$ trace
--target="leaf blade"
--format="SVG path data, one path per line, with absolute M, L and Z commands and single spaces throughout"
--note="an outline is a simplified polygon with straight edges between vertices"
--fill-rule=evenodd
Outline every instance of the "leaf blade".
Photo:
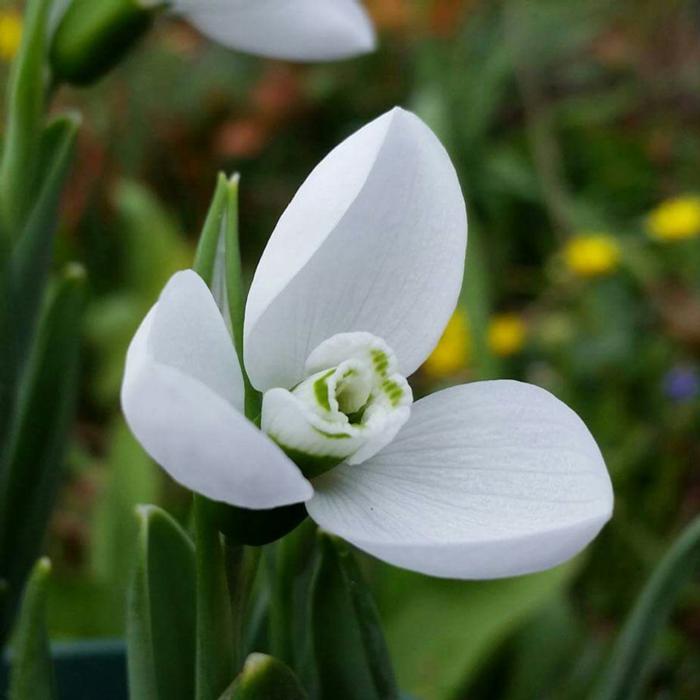
M 142 506 L 137 509 L 139 520 L 139 534 L 136 564 L 128 597 L 127 636 L 127 650 L 130 697 L 134 700 L 191 700 L 194 693 L 195 607 L 195 569 L 193 545 L 186 533 L 167 513 L 154 506 Z
M 392 700 L 400 697 L 376 607 L 364 583 L 349 547 L 336 537 L 321 532 L 320 537 L 320 561 L 312 587 L 312 623 L 313 647 L 321 697 L 333 697 L 339 700 L 359 700 L 363 699 Z
M 52 565 L 47 558 L 42 558 L 35 565 L 25 590 L 17 630 L 10 679 L 9 700 L 54 700 L 56 696 L 56 687 L 46 628 L 45 614 L 47 587 Z
M 10 588 L 7 600 L 0 614 L 0 638 L 7 634 L 23 581 L 39 554 L 60 479 L 62 463 L 73 413 L 77 389 L 81 321 L 85 298 L 85 276 L 81 267 L 71 264 L 57 282 L 48 297 L 28 364 L 10 437 L 7 460 L 0 474 L 0 577 L 7 579 Z
M 27 5 L 23 34 L 19 52 L 13 64 L 8 87 L 6 133 L 0 167 L 0 234 L 13 239 L 21 229 L 30 207 L 34 181 L 38 170 L 38 140 L 36 136 L 41 130 L 45 105 L 46 72 L 45 68 L 48 15 L 51 0 L 31 0 Z

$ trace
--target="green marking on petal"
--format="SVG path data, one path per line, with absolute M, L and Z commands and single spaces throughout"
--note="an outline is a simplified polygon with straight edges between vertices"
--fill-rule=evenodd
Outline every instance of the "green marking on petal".
M 381 385 L 384 392 L 391 402 L 392 406 L 396 407 L 403 397 L 404 393 L 403 390 L 395 380 L 385 380 Z
M 328 439 L 334 440 L 343 439 L 348 439 L 353 437 L 350 434 L 344 433 L 332 433 L 324 431 L 314 426 L 311 426 L 315 432 Z
M 376 372 L 382 376 L 385 375 L 389 366 L 389 359 L 387 355 L 384 351 L 377 349 L 372 349 L 370 352 L 372 359 L 373 364 Z
M 331 411 L 328 388 L 328 378 L 333 375 L 336 369 L 331 369 L 314 382 L 313 388 L 315 397 L 319 405 L 325 410 L 329 412 Z

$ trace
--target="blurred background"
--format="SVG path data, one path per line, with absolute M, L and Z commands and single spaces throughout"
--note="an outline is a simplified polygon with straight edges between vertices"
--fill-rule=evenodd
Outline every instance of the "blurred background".
M 241 172 L 241 238 L 248 277 L 276 221 L 312 167 L 341 139 L 397 103 L 415 111 L 440 135 L 457 168 L 468 204 L 470 240 L 462 302 L 437 350 L 412 381 L 417 395 L 454 383 L 494 377 L 522 379 L 547 387 L 584 417 L 606 456 L 616 492 L 615 518 L 579 559 L 544 574 L 487 583 L 439 581 L 366 560 L 402 688 L 424 700 L 582 698 L 609 651 L 611 642 L 653 566 L 700 504 L 700 2 L 680 0 L 367 0 L 381 36 L 377 54 L 333 65 L 303 67 L 241 56 L 208 43 L 186 24 L 165 20 L 120 69 L 89 90 L 62 89 L 55 97 L 57 107 L 74 106 L 85 115 L 77 160 L 62 207 L 58 264 L 77 259 L 86 265 L 92 289 L 84 341 L 82 390 L 66 481 L 52 525 L 50 551 L 56 569 L 49 612 L 53 639 L 115 638 L 123 634 L 123 597 L 134 536 L 133 504 L 158 502 L 184 521 L 190 499 L 153 465 L 130 436 L 120 416 L 118 394 L 126 347 L 136 327 L 172 272 L 188 266 L 219 170 Z M 687 590 L 657 651 L 648 698 L 700 698 L 700 586 Z M 0 69 L 3 83 L 22 25 L 11 1 L 0 6 Z

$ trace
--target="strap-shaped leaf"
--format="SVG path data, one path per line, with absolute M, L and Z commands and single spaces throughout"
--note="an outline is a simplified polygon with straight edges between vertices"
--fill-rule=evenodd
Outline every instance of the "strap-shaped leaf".
M 56 217 L 61 193 L 72 159 L 80 118 L 75 113 L 58 117 L 46 127 L 40 140 L 41 145 L 39 162 L 43 173 L 37 197 L 13 252 L 11 263 L 13 280 L 12 289 L 15 319 L 15 346 L 20 360 L 29 342 L 44 291 L 52 260 L 53 236 L 57 223 Z
M 625 700 L 636 696 L 644 682 L 655 639 L 666 623 L 681 590 L 696 572 L 700 563 L 700 517 L 697 517 L 683 532 L 659 563 L 639 597 L 616 642 L 606 670 L 592 696 L 593 700 Z
M 385 643 L 378 612 L 349 547 L 341 540 L 331 535 L 321 533 L 321 555 L 312 590 L 312 622 L 313 646 L 321 697 L 342 700 L 395 700 L 399 695 L 389 654 Z
M 235 663 L 238 652 L 234 631 L 229 583 L 226 573 L 226 558 L 223 540 L 216 526 L 215 520 L 216 504 L 199 495 L 194 494 L 194 518 L 197 559 L 197 610 L 196 633 L 196 700 L 215 700 L 227 686 L 234 674 Z
M 0 473 L 0 576 L 8 581 L 9 593 L 0 615 L 0 638 L 4 638 L 7 633 L 23 581 L 34 561 L 38 558 L 60 479 L 68 431 L 72 420 L 77 385 L 80 329 L 85 292 L 85 276 L 81 267 L 71 264 L 50 291 L 20 391 L 9 442 L 8 457 Z
M 41 168 L 40 164 L 43 140 L 41 136 L 44 113 L 46 29 L 50 0 L 31 0 L 27 3 L 21 47 L 13 64 L 8 86 L 5 130 L 0 161 L 0 337 L 2 341 L 0 349 L 0 446 L 5 445 L 10 419 L 13 409 L 19 369 L 24 353 L 16 341 L 22 334 L 17 325 L 25 325 L 26 317 L 16 308 L 15 279 L 12 270 L 12 246 L 21 235 L 32 207 Z M 36 299 L 40 300 L 43 286 L 40 282 Z
M 195 670 L 195 566 L 193 545 L 186 533 L 167 513 L 154 506 L 142 506 L 137 509 L 140 528 L 138 540 L 135 569 L 128 596 L 127 645 L 130 700 L 191 700 L 194 696 Z
M 306 700 L 308 696 L 293 673 L 284 663 L 268 655 L 253 652 L 247 659 L 241 672 L 229 689 L 218 700 Z
M 10 265 L 9 252 L 6 246 L 6 242 L 0 234 L 0 337 L 2 341 L 0 345 L 0 472 L 2 471 L 3 457 L 2 445 L 6 445 L 6 438 L 9 428 L 13 411 L 16 388 L 18 359 L 15 349 L 14 324 L 14 317 L 12 299 L 12 276 L 10 272 Z
M 47 558 L 42 558 L 35 565 L 26 587 L 19 617 L 14 646 L 10 679 L 9 700 L 52 700 L 57 697 L 54 674 L 46 628 L 46 604 L 47 586 L 52 566 Z
M 17 56 L 13 64 L 8 86 L 6 127 L 2 157 L 0 161 L 0 234 L 15 240 L 20 233 L 34 197 L 35 179 L 39 170 L 38 158 L 44 113 L 47 72 L 45 62 L 47 50 L 46 42 L 48 16 L 51 0 L 29 0 L 26 9 L 22 42 Z

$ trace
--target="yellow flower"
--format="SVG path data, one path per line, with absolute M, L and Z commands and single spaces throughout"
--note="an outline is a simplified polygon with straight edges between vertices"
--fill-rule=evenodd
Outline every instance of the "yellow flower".
M 491 319 L 488 330 L 488 344 L 492 352 L 496 355 L 502 357 L 508 357 L 517 354 L 524 346 L 527 333 L 527 329 L 525 323 L 519 315 L 512 313 L 503 313 L 495 316 Z
M 423 372 L 434 379 L 438 379 L 451 376 L 467 366 L 471 353 L 471 341 L 467 316 L 463 309 L 457 308 L 447 325 L 442 337 L 438 344 L 423 366 Z
M 663 202 L 650 213 L 647 220 L 648 231 L 652 237 L 662 241 L 674 241 L 694 238 L 700 234 L 700 196 L 686 195 L 670 199 Z
M 6 62 L 10 62 L 14 57 L 20 45 L 22 30 L 22 19 L 20 13 L 15 10 L 2 10 L 0 13 L 0 59 Z
M 565 263 L 571 272 L 581 277 L 594 277 L 608 274 L 616 268 L 620 257 L 620 250 L 618 244 L 612 236 L 604 233 L 584 233 L 576 236 L 569 240 L 564 249 L 563 254 Z

